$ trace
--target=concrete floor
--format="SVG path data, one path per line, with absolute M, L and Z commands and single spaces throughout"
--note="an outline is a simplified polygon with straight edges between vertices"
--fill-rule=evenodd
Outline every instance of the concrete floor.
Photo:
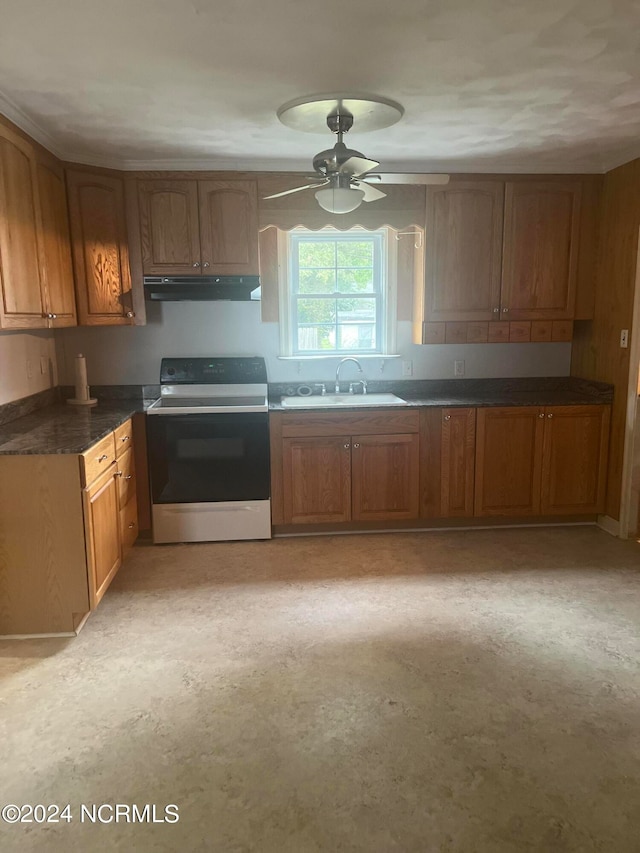
M 3 803 L 71 804 L 72 823 L 0 825 L 1 851 L 245 851 L 301 853 L 320 851 L 488 853 L 518 851 L 596 851 L 623 853 L 640 850 L 640 547 L 584 527 L 282 539 L 269 542 L 136 547 L 101 605 L 77 639 L 0 643 L 0 790 Z M 179 805 L 179 823 L 80 823 L 80 804 L 156 804 L 159 819 L 167 803 Z

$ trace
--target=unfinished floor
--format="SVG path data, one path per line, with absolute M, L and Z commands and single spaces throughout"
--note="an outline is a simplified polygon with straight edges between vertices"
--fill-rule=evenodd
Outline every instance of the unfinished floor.
M 640 547 L 589 527 L 279 539 L 268 542 L 135 547 L 112 588 L 77 639 L 0 642 L 1 802 L 71 805 L 72 824 L 0 826 L 2 851 L 245 851 L 301 853 L 320 851 L 488 853 L 519 851 L 597 851 L 620 853 L 640 851 Z M 159 818 L 166 803 L 178 804 L 180 819 L 176 824 L 79 823 L 81 804 L 156 804 Z

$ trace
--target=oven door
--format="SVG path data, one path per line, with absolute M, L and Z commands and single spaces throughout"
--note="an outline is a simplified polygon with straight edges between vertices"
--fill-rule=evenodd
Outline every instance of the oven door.
M 229 413 L 223 414 L 159 415 L 147 419 L 148 439 L 148 456 L 153 504 L 170 504 L 269 500 L 270 489 L 268 413 Z

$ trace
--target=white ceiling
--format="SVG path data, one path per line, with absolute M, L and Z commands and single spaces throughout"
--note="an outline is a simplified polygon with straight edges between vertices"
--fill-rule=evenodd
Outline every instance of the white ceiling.
M 347 142 L 381 163 L 385 171 L 603 171 L 640 155 L 640 2 L 636 0 L 314 0 L 13 0 L 0 0 L 0 110 L 61 156 L 82 162 L 126 168 L 309 169 L 314 153 L 333 144 L 332 135 L 298 133 L 277 122 L 276 111 L 281 104 L 299 96 L 321 92 L 375 93 L 399 101 L 405 108 L 404 118 L 394 127 L 359 135 L 355 125 Z

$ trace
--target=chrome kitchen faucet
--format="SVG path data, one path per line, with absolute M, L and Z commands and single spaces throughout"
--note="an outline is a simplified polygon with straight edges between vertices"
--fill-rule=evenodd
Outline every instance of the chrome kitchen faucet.
M 362 377 L 359 381 L 362 386 L 363 394 L 367 394 L 367 385 L 363 369 L 358 359 L 351 357 L 344 357 L 338 364 L 336 369 L 335 390 L 335 394 L 339 394 L 340 392 L 339 376 L 341 367 L 347 362 L 352 362 L 356 364 L 359 373 Z M 350 393 L 353 393 L 353 383 L 350 384 Z

